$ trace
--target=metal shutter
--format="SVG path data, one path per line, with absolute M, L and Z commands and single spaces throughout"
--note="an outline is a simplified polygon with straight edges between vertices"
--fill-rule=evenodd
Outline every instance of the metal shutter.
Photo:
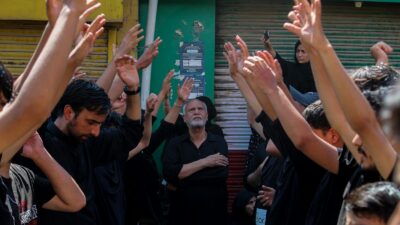
M 230 175 L 228 180 L 230 197 L 229 206 L 238 190 L 242 187 L 243 172 L 250 131 L 247 121 L 246 110 L 246 104 L 235 84 L 229 76 L 227 63 L 223 55 L 223 44 L 227 41 L 233 41 L 236 34 L 240 34 L 248 44 L 250 51 L 263 48 L 260 40 L 264 30 L 268 28 L 275 49 L 286 59 L 293 60 L 294 54 L 294 44 L 297 39 L 282 27 L 283 23 L 287 21 L 287 15 L 291 8 L 291 1 L 267 0 L 269 1 L 255 0 L 240 1 L 236 0 L 216 0 L 216 51 L 215 86 L 215 101 L 218 113 L 216 121 L 223 129 L 230 150 L 241 150 L 239 151 L 230 151 Z M 355 8 L 353 2 L 332 2 L 326 4 L 326 0 L 323 4 L 323 21 L 326 33 L 346 68 L 350 70 L 366 65 L 374 64 L 369 52 L 369 47 L 378 40 L 383 40 L 390 44 L 395 50 L 390 59 L 392 64 L 398 68 L 400 64 L 399 44 L 400 4 L 364 3 L 362 8 Z
M 12 73 L 15 77 L 22 73 L 34 51 L 41 36 L 45 25 L 41 23 L 11 23 L 2 22 L 0 29 L 0 59 Z M 96 42 L 92 52 L 85 60 L 81 68 L 91 77 L 99 77 L 107 66 L 107 53 L 108 35 L 106 31 Z

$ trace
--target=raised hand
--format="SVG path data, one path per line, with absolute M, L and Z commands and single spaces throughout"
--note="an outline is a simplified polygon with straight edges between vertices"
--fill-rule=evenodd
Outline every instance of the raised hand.
M 103 26 L 105 22 L 104 15 L 99 15 L 89 26 L 83 36 L 75 47 L 72 51 L 69 56 L 69 60 L 72 60 L 76 65 L 80 65 L 88 54 L 90 53 L 92 49 L 97 38 L 101 35 L 104 30 Z
M 389 45 L 386 43 L 382 41 L 379 41 L 370 48 L 371 55 L 373 56 L 376 61 L 377 64 L 388 64 L 389 62 L 389 56 L 387 56 L 393 52 L 393 48 Z
M 224 46 L 225 52 L 223 53 L 228 62 L 229 66 L 230 74 L 233 78 L 239 73 L 239 62 L 238 61 L 243 59 L 239 56 L 239 54 L 231 42 L 228 42 L 224 44 Z M 242 68 L 240 68 L 241 72 L 242 70 Z M 243 65 L 243 63 L 240 64 Z
M 174 75 L 175 71 L 173 69 L 169 71 L 165 77 L 163 81 L 161 91 L 163 91 L 167 96 L 167 92 L 168 94 L 171 88 L 171 82 L 172 78 Z
M 278 84 L 283 83 L 283 73 L 282 69 L 278 60 L 273 58 L 271 54 L 267 51 L 257 51 L 256 54 L 266 62 L 269 67 L 273 70 L 276 80 Z
M 41 138 L 37 132 L 33 132 L 35 133 L 27 140 L 23 146 L 23 149 L 21 155 L 28 158 L 33 159 L 37 158 L 35 157 L 40 157 L 41 153 L 43 153 L 45 150 L 42 139 Z
M 125 35 L 123 38 L 121 43 L 117 49 L 115 53 L 115 57 L 118 58 L 123 56 L 127 54 L 137 46 L 140 41 L 145 37 L 143 36 L 139 36 L 143 31 L 143 29 L 140 29 L 140 24 L 137 24 L 131 28 Z
M 203 162 L 205 167 L 211 167 L 224 166 L 228 166 L 229 162 L 227 157 L 219 153 L 215 153 L 217 154 L 210 155 L 205 158 L 202 159 Z
M 83 38 L 90 33 L 92 33 L 95 37 L 96 40 L 104 31 L 104 29 L 103 27 L 106 22 L 105 16 L 104 14 L 100 14 L 93 20 L 91 24 L 89 24 L 85 23 L 81 31 L 78 31 L 78 34 L 75 42 L 78 43 L 80 42 L 82 38 Z
M 139 80 L 138 73 L 136 67 L 134 58 L 128 55 L 123 55 L 125 56 L 116 59 L 115 62 L 118 75 L 123 82 L 130 88 L 132 88 L 136 89 L 139 85 Z
M 152 62 L 154 58 L 158 55 L 159 51 L 158 52 L 158 47 L 162 41 L 159 36 L 157 39 L 148 46 L 148 47 L 143 54 L 139 57 L 137 65 L 137 67 L 141 69 L 144 68 L 148 67 Z
M 241 38 L 239 35 L 235 35 L 237 36 L 235 38 L 240 49 L 240 54 L 237 54 L 237 62 L 238 70 L 240 74 L 243 74 L 244 61 L 249 57 L 249 53 L 247 45 Z
M 292 23 L 285 23 L 284 28 L 291 32 L 300 38 L 302 43 L 306 48 L 310 47 L 317 48 L 326 46 L 329 43 L 324 33 L 321 20 L 321 5 L 320 0 L 314 0 L 311 4 L 306 0 L 300 0 L 298 5 L 294 6 L 294 11 L 289 14 L 291 20 L 293 20 Z
M 154 111 L 155 105 L 158 101 L 158 96 L 153 93 L 151 93 L 148 97 L 146 101 L 146 112 L 148 113 L 152 113 Z
M 263 59 L 257 56 L 253 56 L 255 57 L 248 57 L 248 59 L 244 62 L 245 66 L 243 70 L 244 70 L 244 76 L 245 78 L 252 87 L 256 86 L 261 89 L 265 89 L 265 91 L 269 91 L 273 90 L 277 87 L 277 83 L 274 72 Z
M 192 78 L 188 78 L 190 79 L 185 79 L 182 85 L 183 86 L 178 85 L 178 98 L 181 102 L 182 103 L 186 102 L 186 101 L 189 97 L 194 83 L 194 79 Z

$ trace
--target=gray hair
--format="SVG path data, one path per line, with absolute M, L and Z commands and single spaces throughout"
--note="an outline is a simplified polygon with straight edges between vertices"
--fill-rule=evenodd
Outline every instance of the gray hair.
M 183 115 L 187 114 L 186 113 L 186 109 L 187 105 L 193 101 L 195 101 L 195 100 L 200 102 L 203 106 L 206 112 L 208 113 L 207 109 L 207 105 L 202 101 L 198 99 L 195 98 L 187 100 L 185 104 L 183 106 Z

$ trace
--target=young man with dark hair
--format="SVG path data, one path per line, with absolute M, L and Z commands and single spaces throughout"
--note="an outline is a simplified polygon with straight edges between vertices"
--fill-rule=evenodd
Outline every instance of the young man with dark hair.
M 40 224 L 100 224 L 98 211 L 95 202 L 94 177 L 93 172 L 95 166 L 116 159 L 126 160 L 130 150 L 136 146 L 142 136 L 142 126 L 141 121 L 139 77 L 133 59 L 129 56 L 125 56 L 116 60 L 116 65 L 119 77 L 126 83 L 125 92 L 127 96 L 127 108 L 119 126 L 105 129 L 101 129 L 101 125 L 105 120 L 111 108 L 110 100 L 104 90 L 92 82 L 81 80 L 75 80 L 68 85 L 67 89 L 56 107 L 57 117 L 54 121 L 49 120 L 45 128 L 40 131 L 45 145 L 49 152 L 76 180 L 86 196 L 87 202 L 86 207 L 76 213 L 61 213 L 43 209 L 40 220 Z
M 346 221 L 346 225 L 358 224 L 375 225 L 384 225 L 388 223 L 391 216 L 395 209 L 397 204 L 400 200 L 400 191 L 397 185 L 389 182 L 377 182 L 364 185 L 352 191 L 349 195 L 345 200 Z

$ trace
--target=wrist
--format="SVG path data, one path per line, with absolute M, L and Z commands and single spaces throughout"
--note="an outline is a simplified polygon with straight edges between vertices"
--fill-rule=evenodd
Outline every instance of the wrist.
M 178 107 L 182 107 L 184 103 L 184 101 L 178 99 L 177 101 L 176 99 L 176 103 L 175 101 L 174 106 Z
M 132 85 L 134 86 L 125 86 L 124 91 L 124 93 L 128 96 L 136 95 L 139 94 L 141 90 L 140 86 L 136 85 Z

